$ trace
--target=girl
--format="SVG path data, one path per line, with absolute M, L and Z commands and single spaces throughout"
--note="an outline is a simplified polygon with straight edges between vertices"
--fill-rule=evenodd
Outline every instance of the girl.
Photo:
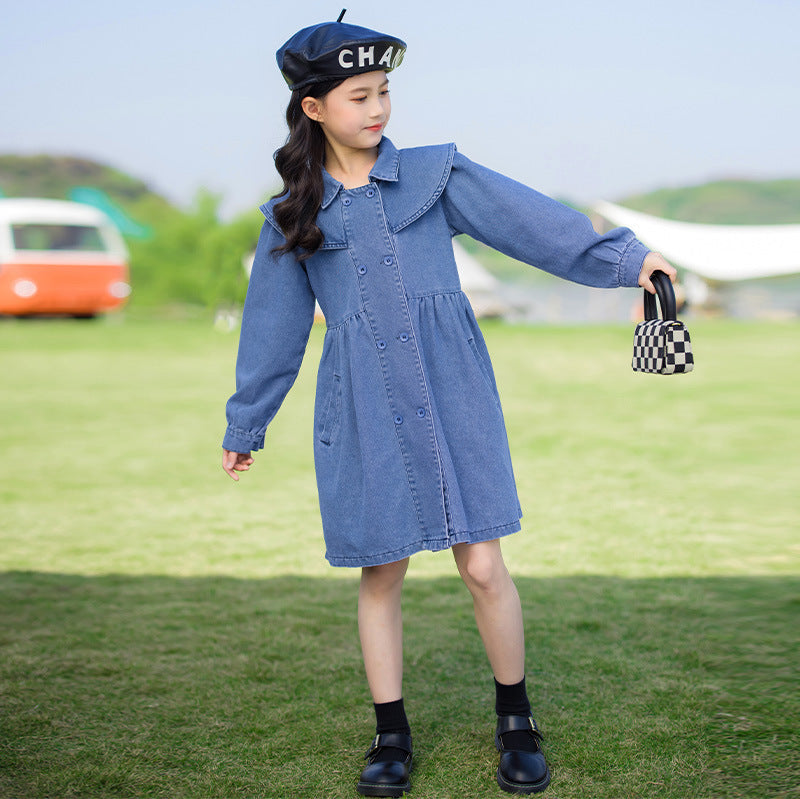
M 410 789 L 411 735 L 403 704 L 401 591 L 410 555 L 421 550 L 451 549 L 459 572 L 473 597 L 476 620 L 495 680 L 497 723 L 495 745 L 501 754 L 496 780 L 505 791 L 524 794 L 545 790 L 550 779 L 525 687 L 523 626 L 519 596 L 502 558 L 499 539 L 520 529 L 520 511 L 498 393 L 483 337 L 459 282 L 450 239 L 464 232 L 511 256 L 573 281 L 595 286 L 642 286 L 653 292 L 649 276 L 658 268 L 674 279 L 675 270 L 623 228 L 599 237 L 584 216 L 467 159 L 451 144 L 398 151 L 383 134 L 391 112 L 387 74 L 402 62 L 406 44 L 397 38 L 341 22 L 337 20 L 297 32 L 277 53 L 278 64 L 292 92 L 287 112 L 289 137 L 274 159 L 285 184 L 282 192 L 261 208 L 265 218 L 246 299 L 236 371 L 237 389 L 227 404 L 228 427 L 223 444 L 223 468 L 235 480 L 253 464 L 252 451 L 263 447 L 265 431 L 298 374 L 318 300 L 328 325 L 316 385 L 314 454 L 327 560 L 334 566 L 361 567 L 358 619 L 365 669 L 377 719 L 376 733 L 356 790 L 363 795 L 398 797 Z

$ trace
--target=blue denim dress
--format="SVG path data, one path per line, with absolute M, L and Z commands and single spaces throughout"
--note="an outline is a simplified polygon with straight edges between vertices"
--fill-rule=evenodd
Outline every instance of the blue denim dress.
M 332 565 L 356 567 L 394 562 L 423 549 L 440 550 L 458 543 L 491 540 L 519 530 L 521 516 L 501 406 L 487 349 L 467 298 L 461 289 L 450 239 L 463 232 L 508 255 L 575 282 L 598 287 L 635 286 L 647 249 L 624 227 L 597 236 L 586 217 L 514 181 L 468 160 L 452 144 L 400 150 L 384 137 L 368 185 L 348 190 L 324 172 L 324 199 L 316 221 L 324 235 L 324 246 L 301 266 L 291 255 L 275 257 L 270 252 L 284 240 L 272 213 L 276 199 L 260 208 L 265 216 L 245 304 L 236 370 L 236 391 L 227 403 L 228 428 L 222 446 L 242 453 L 263 448 L 266 429 L 298 375 L 318 300 L 327 324 L 317 381 L 314 420 L 314 455 L 327 558 Z

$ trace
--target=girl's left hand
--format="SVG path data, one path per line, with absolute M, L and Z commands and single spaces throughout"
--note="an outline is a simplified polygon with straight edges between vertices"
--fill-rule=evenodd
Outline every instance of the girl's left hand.
M 677 270 L 672 266 L 658 253 L 650 251 L 645 257 L 638 281 L 638 285 L 646 290 L 651 294 L 655 294 L 655 288 L 650 278 L 653 272 L 658 270 L 667 274 L 672 282 L 675 282 L 677 275 Z

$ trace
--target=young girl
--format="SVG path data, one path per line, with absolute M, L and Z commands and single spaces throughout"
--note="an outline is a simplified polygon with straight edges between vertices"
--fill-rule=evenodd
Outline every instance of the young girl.
M 653 292 L 649 276 L 658 268 L 674 279 L 675 270 L 623 228 L 598 236 L 584 216 L 467 159 L 451 144 L 399 150 L 383 135 L 391 112 L 387 74 L 402 61 L 406 44 L 397 38 L 341 22 L 337 20 L 297 32 L 277 53 L 278 64 L 292 92 L 287 112 L 289 137 L 274 158 L 285 188 L 261 209 L 265 216 L 246 299 L 236 371 L 237 389 L 227 404 L 228 429 L 223 442 L 223 468 L 235 480 L 253 464 L 252 451 L 263 447 L 266 428 L 298 375 L 318 300 L 328 325 L 316 384 L 314 455 L 327 558 L 332 565 L 362 568 L 357 617 L 365 667 L 378 727 L 356 790 L 363 795 L 397 797 L 410 789 L 411 733 L 403 705 L 401 591 L 410 555 L 421 550 L 451 549 L 459 572 L 472 595 L 476 620 L 495 680 L 499 785 L 506 791 L 525 794 L 545 790 L 550 779 L 525 687 L 523 626 L 519 596 L 502 558 L 499 539 L 520 529 L 521 516 L 498 393 L 483 337 L 459 282 L 451 239 L 463 232 L 509 255 L 575 282 L 601 287 L 642 286 Z

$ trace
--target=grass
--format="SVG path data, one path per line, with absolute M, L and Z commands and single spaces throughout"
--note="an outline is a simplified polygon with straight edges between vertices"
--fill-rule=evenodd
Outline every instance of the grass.
M 218 466 L 223 401 L 231 389 L 235 340 L 199 321 L 163 322 L 131 318 L 93 323 L 9 322 L 0 323 L 0 356 L 3 366 L 0 515 L 0 797 L 47 797 L 351 797 L 373 722 L 358 648 L 355 615 L 356 573 L 326 566 L 316 505 L 310 436 L 314 373 L 322 332 L 314 331 L 306 364 L 251 473 L 237 485 Z M 666 378 L 633 374 L 628 366 L 631 330 L 625 327 L 533 328 L 486 325 L 504 405 L 525 518 L 523 532 L 505 540 L 504 548 L 522 597 L 527 629 L 528 677 L 554 775 L 548 797 L 798 797 L 798 634 L 800 551 L 797 540 L 800 329 L 794 325 L 691 322 L 698 368 L 692 375 Z M 405 594 L 407 697 L 417 751 L 413 796 L 419 799 L 504 796 L 494 783 L 491 678 L 472 619 L 470 600 L 446 552 L 413 558 Z

